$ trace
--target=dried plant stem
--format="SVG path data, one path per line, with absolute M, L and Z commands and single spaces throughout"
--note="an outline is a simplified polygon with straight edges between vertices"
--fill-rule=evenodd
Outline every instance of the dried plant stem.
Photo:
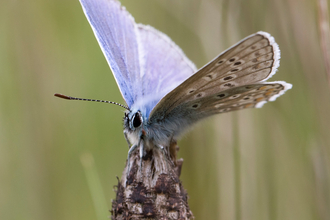
M 169 150 L 170 154 L 170 158 L 168 158 L 159 150 L 155 148 L 147 152 L 142 161 L 142 169 L 139 165 L 140 161 L 138 150 L 130 157 L 131 168 L 128 176 L 127 173 L 127 164 L 126 166 L 121 179 L 118 183 L 116 191 L 116 198 L 112 204 L 112 219 L 165 219 L 193 219 L 193 215 L 189 208 L 187 201 L 187 193 L 183 188 L 179 178 L 182 165 L 182 160 L 176 160 L 176 154 L 178 150 L 176 142 L 172 142 Z
M 329 21 L 329 17 L 327 0 L 317 0 L 318 6 L 318 10 L 319 26 L 320 36 L 321 48 L 323 53 L 323 57 L 326 69 L 329 86 L 330 86 L 330 40 Z

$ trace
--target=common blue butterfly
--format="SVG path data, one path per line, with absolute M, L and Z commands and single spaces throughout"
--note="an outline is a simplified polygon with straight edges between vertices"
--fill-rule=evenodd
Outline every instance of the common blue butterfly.
M 166 152 L 171 142 L 175 141 L 186 129 L 200 120 L 215 114 L 253 107 L 259 108 L 268 101 L 273 101 L 287 90 L 291 88 L 291 84 L 282 81 L 272 82 L 263 82 L 274 75 L 279 65 L 280 51 L 272 36 L 265 32 L 258 32 L 247 37 L 223 52 L 207 64 L 198 70 L 177 45 L 173 43 L 169 37 L 150 26 L 135 23 L 134 19 L 117 0 L 80 0 L 82 7 L 110 67 L 123 97 L 127 105 L 124 120 L 124 134 L 130 148 L 128 158 L 135 149 L 140 148 L 140 160 L 147 149 L 157 148 Z M 60 97 L 70 99 L 79 99 L 71 97 L 56 94 Z

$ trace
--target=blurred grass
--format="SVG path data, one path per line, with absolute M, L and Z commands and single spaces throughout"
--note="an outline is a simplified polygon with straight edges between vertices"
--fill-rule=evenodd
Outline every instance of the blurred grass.
M 266 104 L 263 108 L 219 115 L 198 125 L 179 142 L 180 154 L 185 160 L 181 179 L 190 196 L 189 203 L 196 219 L 279 219 L 322 220 L 330 218 L 330 93 L 327 81 L 318 28 L 317 2 L 309 0 L 203 0 L 164 0 L 150 1 L 144 0 L 132 1 L 124 0 L 124 4 L 138 22 L 151 25 L 170 36 L 199 68 L 222 51 L 245 36 L 261 30 L 272 33 L 282 52 L 281 66 L 272 80 L 284 80 L 293 84 L 293 89 L 273 103 Z M 83 13 L 78 1 L 0 1 L 0 8 L 0 172 L 0 219 L 63 219 L 95 219 L 96 215 L 92 198 L 80 159 L 82 152 L 89 151 L 94 157 L 95 165 L 109 208 L 115 195 L 112 189 L 123 169 L 127 153 L 127 147 L 122 132 L 122 110 L 115 106 L 92 103 L 70 102 L 54 98 L 53 93 L 58 92 L 74 96 L 123 102 L 116 84 Z M 239 143 L 237 156 L 234 149 L 235 143 Z
M 97 217 L 98 220 L 100 220 L 104 219 L 104 217 L 109 215 L 109 214 L 107 206 L 107 200 L 105 199 L 105 195 L 103 191 L 103 188 L 100 182 L 100 178 L 97 173 L 97 170 L 95 169 L 95 165 L 93 156 L 90 153 L 86 152 L 79 157 L 84 168 L 86 176 L 86 180 L 87 180 L 93 201 L 95 210 Z

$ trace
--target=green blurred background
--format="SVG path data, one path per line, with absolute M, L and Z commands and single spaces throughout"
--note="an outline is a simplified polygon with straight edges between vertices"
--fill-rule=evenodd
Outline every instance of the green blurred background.
M 253 109 L 219 115 L 200 123 L 179 142 L 180 156 L 185 160 L 182 173 L 182 181 L 190 196 L 189 203 L 196 219 L 295 220 L 330 219 L 330 94 L 320 41 L 317 1 L 311 0 L 124 0 L 123 4 L 139 23 L 149 24 L 170 36 L 199 68 L 224 50 L 244 37 L 260 30 L 272 33 L 282 52 L 281 65 L 278 72 L 270 81 L 283 80 L 293 84 L 293 88 L 275 102 L 266 104 L 262 109 Z M 128 149 L 122 131 L 123 109 L 112 105 L 61 100 L 52 96 L 56 92 L 79 97 L 104 99 L 123 103 L 122 97 L 78 1 L 58 0 L 11 1 L 1 0 L 0 6 L 0 220 L 22 219 L 30 220 L 108 219 L 111 200 L 115 198 L 113 188 L 124 167 Z

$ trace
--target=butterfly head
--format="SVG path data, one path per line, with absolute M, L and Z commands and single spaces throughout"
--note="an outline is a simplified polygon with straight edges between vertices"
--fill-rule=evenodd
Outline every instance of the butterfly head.
M 127 128 L 128 128 L 133 131 L 138 130 L 142 127 L 144 120 L 142 115 L 140 111 L 139 110 L 137 111 L 129 111 L 125 113 L 124 123 L 126 129 Z
M 130 146 L 130 147 L 135 145 L 140 147 L 140 143 L 141 139 L 147 138 L 147 132 L 145 128 L 146 128 L 144 122 L 146 121 L 142 114 L 140 110 L 136 111 L 129 110 L 125 112 L 124 121 L 124 134 L 126 139 Z

